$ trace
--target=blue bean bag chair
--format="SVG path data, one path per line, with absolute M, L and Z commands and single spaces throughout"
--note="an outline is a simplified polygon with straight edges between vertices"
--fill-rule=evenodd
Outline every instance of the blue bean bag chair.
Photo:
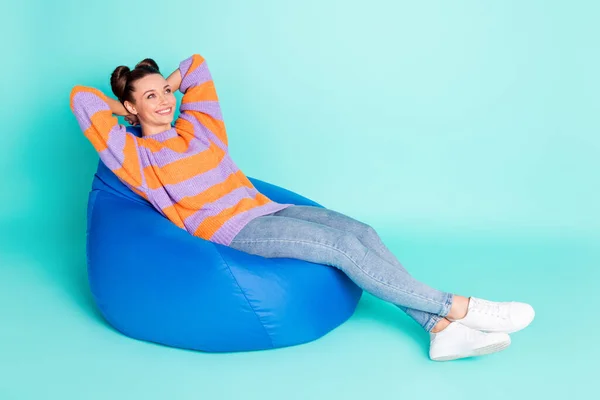
M 87 221 L 87 258 L 89 283 L 97 307 L 109 324 L 128 337 L 175 347 L 210 352 L 246 351 L 277 348 L 305 343 L 321 337 L 348 319 L 354 311 L 362 292 L 345 274 L 333 267 L 289 258 L 267 258 L 247 253 L 193 236 L 161 215 L 144 199 L 127 188 L 100 160 L 88 200 Z M 248 177 L 258 190 L 276 202 L 323 207 L 306 198 L 280 187 Z M 141 136 L 141 130 L 136 127 L 127 127 L 128 132 Z

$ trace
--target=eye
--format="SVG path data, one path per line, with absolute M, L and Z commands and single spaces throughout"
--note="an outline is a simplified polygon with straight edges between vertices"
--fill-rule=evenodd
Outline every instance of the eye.
M 171 93 L 173 91 L 169 88 L 167 89 L 166 90 L 167 93 Z
M 149 99 L 153 96 L 155 95 L 153 94 L 151 94 L 147 96 L 147 99 Z

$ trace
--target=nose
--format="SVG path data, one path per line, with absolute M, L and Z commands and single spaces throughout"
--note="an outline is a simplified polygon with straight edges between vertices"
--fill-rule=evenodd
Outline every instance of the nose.
M 168 97 L 167 95 L 162 94 L 159 98 L 159 105 L 161 106 L 165 106 L 169 104 Z

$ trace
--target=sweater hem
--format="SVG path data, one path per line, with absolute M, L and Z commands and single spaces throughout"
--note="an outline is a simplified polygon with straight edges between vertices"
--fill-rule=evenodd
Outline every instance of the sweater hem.
M 294 205 L 290 203 L 279 203 L 272 201 L 265 206 L 259 207 L 249 211 L 251 217 L 241 223 L 234 226 L 216 237 L 213 236 L 210 241 L 227 246 L 230 246 L 231 243 L 240 231 L 250 222 L 254 219 L 262 216 L 274 213 Z M 255 214 L 251 212 L 255 210 Z

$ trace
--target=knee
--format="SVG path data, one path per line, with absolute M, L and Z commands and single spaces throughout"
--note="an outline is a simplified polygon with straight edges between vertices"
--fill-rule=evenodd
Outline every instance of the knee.
M 359 238 L 353 233 L 349 232 L 344 232 L 339 235 L 337 240 L 336 243 L 336 247 L 341 249 L 354 248 L 358 246 L 356 245 L 360 244 L 360 242 Z
M 378 241 L 379 239 L 379 235 L 373 227 L 367 224 L 364 224 L 363 234 L 362 232 L 361 238 L 366 239 L 370 241 Z
M 366 253 L 366 248 L 363 244 L 361 240 L 354 233 L 345 232 L 339 237 L 334 246 L 336 250 L 352 258 L 352 259 L 359 258 Z

